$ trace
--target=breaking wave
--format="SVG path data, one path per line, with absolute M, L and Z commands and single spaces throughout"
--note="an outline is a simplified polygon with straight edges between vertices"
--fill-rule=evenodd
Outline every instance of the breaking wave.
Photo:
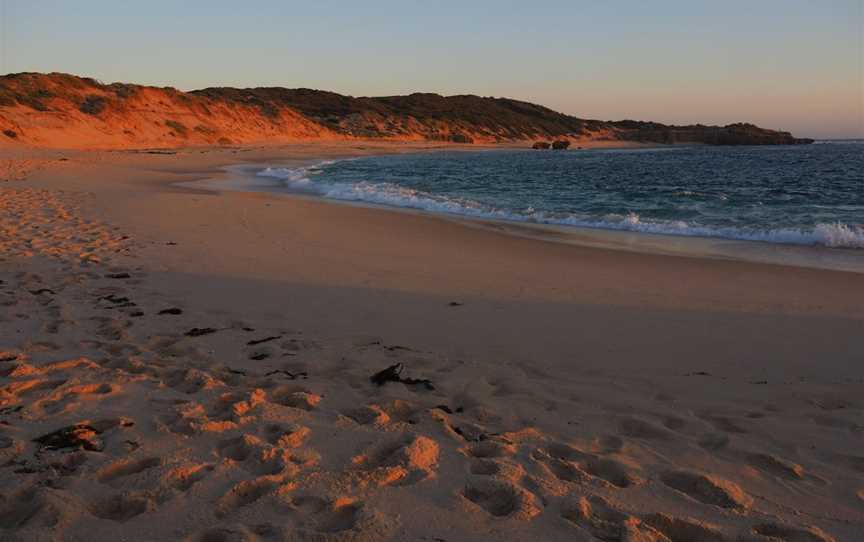
M 289 168 L 269 167 L 257 172 L 258 176 L 279 179 L 287 191 L 305 193 L 335 200 L 359 202 L 480 218 L 500 220 L 668 235 L 706 237 L 800 245 L 816 245 L 835 248 L 864 248 L 864 227 L 839 223 L 820 223 L 811 228 L 795 228 L 765 229 L 700 225 L 679 220 L 646 219 L 636 213 L 620 214 L 607 214 L 595 217 L 576 214 L 545 211 L 527 207 L 523 209 L 501 209 L 469 199 L 427 192 L 384 182 L 379 183 L 363 181 L 349 183 L 317 181 L 312 178 L 333 160 L 305 167 Z M 683 191 L 674 195 L 688 197 L 710 195 Z M 711 197 L 726 199 L 725 195 L 710 194 Z

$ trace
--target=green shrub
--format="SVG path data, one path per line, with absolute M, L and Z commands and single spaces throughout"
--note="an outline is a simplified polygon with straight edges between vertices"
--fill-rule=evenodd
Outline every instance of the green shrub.
M 15 106 L 17 102 L 16 95 L 12 90 L 4 86 L 0 86 L 0 106 L 9 107 Z
M 86 97 L 79 107 L 79 110 L 83 113 L 96 116 L 105 110 L 107 106 L 107 100 L 103 97 L 95 95 L 91 95 Z
M 136 85 L 120 83 L 115 83 L 109 86 L 113 90 L 116 96 L 121 99 L 127 99 L 133 96 L 138 92 L 138 88 Z
M 259 109 L 262 115 L 271 119 L 279 119 L 279 109 L 274 104 L 267 102 L 263 102 L 258 104 Z
M 18 96 L 18 102 L 33 109 L 37 111 L 47 111 L 50 109 L 40 100 L 31 96 Z

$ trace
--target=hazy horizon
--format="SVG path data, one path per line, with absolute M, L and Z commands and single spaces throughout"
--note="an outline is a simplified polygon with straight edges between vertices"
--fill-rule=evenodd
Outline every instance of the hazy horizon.
M 549 2 L 540 10 L 516 1 L 467 6 L 451 3 L 382 2 L 370 7 L 334 1 L 323 5 L 287 5 L 269 0 L 240 8 L 226 2 L 209 2 L 204 9 L 165 2 L 120 6 L 99 0 L 78 6 L 50 0 L 35 4 L 6 0 L 3 10 L 1 72 L 68 72 L 109 82 L 119 81 L 191 89 L 213 86 L 276 86 L 318 88 L 355 96 L 378 96 L 426 92 L 507 97 L 537 103 L 577 117 L 605 120 L 635 119 L 677 124 L 750 122 L 808 138 L 864 138 L 864 84 L 862 80 L 862 0 L 839 0 L 821 3 L 803 1 L 728 2 L 720 6 L 667 1 L 646 5 L 629 1 L 626 8 Z

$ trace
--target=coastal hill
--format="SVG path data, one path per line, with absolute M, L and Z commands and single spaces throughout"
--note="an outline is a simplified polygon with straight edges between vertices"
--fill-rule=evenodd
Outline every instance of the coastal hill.
M 764 129 L 750 124 L 672 126 L 653 122 L 588 120 L 566 115 L 536 104 L 511 99 L 462 95 L 446 97 L 428 93 L 383 97 L 353 97 L 313 89 L 259 88 L 250 89 L 214 88 L 185 92 L 174 89 L 121 83 L 104 84 L 95 80 L 67 74 L 16 73 L 0 77 L 0 145 L 77 148 L 134 148 L 275 143 L 315 140 L 380 139 L 398 141 L 444 141 L 458 143 L 506 143 L 556 139 L 580 142 L 702 143 L 724 145 L 809 143 L 813 140 L 796 138 L 787 132 Z

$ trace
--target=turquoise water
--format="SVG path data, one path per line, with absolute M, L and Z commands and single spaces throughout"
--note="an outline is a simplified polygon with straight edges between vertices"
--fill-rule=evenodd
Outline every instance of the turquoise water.
M 807 146 L 747 147 L 669 147 L 652 149 L 544 151 L 457 151 L 378 156 L 327 162 L 304 168 L 265 168 L 256 173 L 275 182 L 274 189 L 312 194 L 327 198 L 420 209 L 433 212 L 529 222 L 668 234 L 753 240 L 846 248 L 864 248 L 864 141 L 818 143 Z

